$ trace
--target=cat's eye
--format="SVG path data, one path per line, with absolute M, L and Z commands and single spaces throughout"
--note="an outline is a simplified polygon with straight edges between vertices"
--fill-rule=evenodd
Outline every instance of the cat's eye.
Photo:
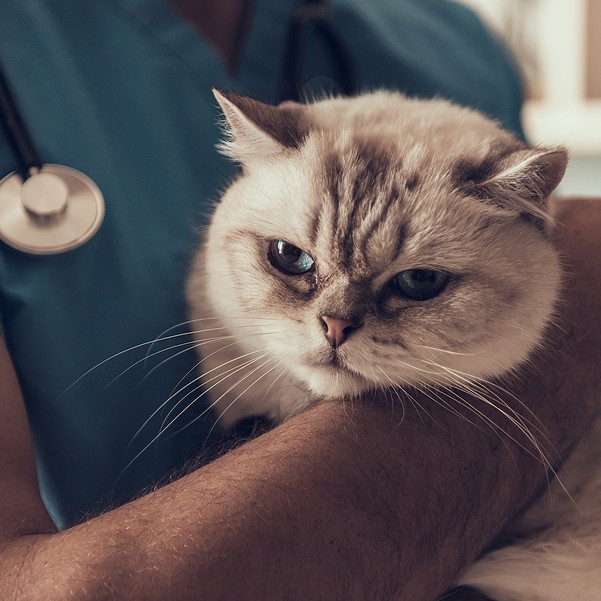
M 275 240 L 270 243 L 269 252 L 269 257 L 271 262 L 276 268 L 284 273 L 292 275 L 300 275 L 314 270 L 314 260 L 303 250 L 289 243 L 282 240 Z
M 429 300 L 442 292 L 446 286 L 449 280 L 449 275 L 445 273 L 435 270 L 423 269 L 411 269 L 398 273 L 391 282 L 392 286 L 408 299 L 419 301 Z

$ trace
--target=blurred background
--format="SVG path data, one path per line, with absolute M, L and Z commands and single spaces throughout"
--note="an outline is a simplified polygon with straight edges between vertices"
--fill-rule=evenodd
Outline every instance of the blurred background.
M 568 147 L 571 156 L 570 167 L 558 191 L 563 195 L 601 195 L 601 0 L 460 0 L 478 12 L 482 17 L 506 42 L 514 52 L 523 71 L 527 97 L 523 118 L 525 128 L 530 142 L 544 144 L 562 144 Z

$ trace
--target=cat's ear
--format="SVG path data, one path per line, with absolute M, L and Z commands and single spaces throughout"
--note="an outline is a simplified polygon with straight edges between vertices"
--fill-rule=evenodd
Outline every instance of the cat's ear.
M 542 148 L 521 148 L 494 160 L 481 173 L 480 181 L 473 181 L 477 195 L 505 210 L 522 214 L 540 222 L 548 221 L 548 214 L 546 210 L 546 200 L 560 183 L 565 173 L 568 161 L 567 151 L 561 147 L 548 149 Z
M 212 89 L 225 118 L 225 130 L 226 138 L 218 148 L 227 156 L 246 165 L 256 159 L 276 156 L 288 150 L 298 148 L 308 133 L 308 122 L 305 107 L 297 103 L 287 102 L 274 106 L 230 92 Z

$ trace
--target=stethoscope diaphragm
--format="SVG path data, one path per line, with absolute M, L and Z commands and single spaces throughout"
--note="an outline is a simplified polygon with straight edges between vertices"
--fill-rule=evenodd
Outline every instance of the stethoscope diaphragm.
M 102 193 L 93 181 L 86 175 L 74 169 L 62 165 L 44 164 L 41 169 L 33 173 L 24 181 L 18 173 L 11 173 L 0 181 L 0 239 L 12 247 L 24 252 L 43 255 L 63 253 L 81 246 L 93 236 L 101 225 L 104 215 L 104 202 Z

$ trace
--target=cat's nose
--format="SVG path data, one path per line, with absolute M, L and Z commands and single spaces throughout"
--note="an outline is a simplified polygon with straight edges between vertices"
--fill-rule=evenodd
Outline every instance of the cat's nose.
M 350 334 L 362 325 L 360 322 L 325 315 L 320 317 L 323 323 L 326 338 L 332 347 L 336 348 L 343 344 Z

